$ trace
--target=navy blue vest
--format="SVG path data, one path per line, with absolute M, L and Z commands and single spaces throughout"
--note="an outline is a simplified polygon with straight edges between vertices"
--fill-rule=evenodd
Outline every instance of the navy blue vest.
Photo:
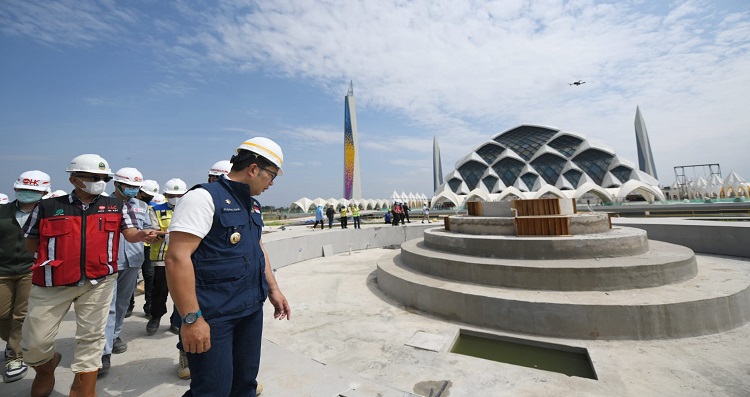
M 205 189 L 210 193 L 213 199 L 215 210 L 211 229 L 192 256 L 195 272 L 196 292 L 201 311 L 207 322 L 218 322 L 243 317 L 261 309 L 269 291 L 264 272 L 265 268 L 265 259 L 260 243 L 263 222 L 258 201 L 251 196 L 248 185 L 221 178 L 215 182 L 194 186 Z M 230 238 L 235 233 L 239 233 L 241 239 L 233 245 Z

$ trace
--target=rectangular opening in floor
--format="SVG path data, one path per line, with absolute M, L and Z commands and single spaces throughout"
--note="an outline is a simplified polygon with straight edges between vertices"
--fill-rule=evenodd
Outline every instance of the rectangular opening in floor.
M 584 348 L 490 334 L 469 330 L 461 329 L 450 351 L 455 353 L 515 365 L 542 370 L 556 372 L 572 376 L 597 380 L 597 376 L 587 350 Z

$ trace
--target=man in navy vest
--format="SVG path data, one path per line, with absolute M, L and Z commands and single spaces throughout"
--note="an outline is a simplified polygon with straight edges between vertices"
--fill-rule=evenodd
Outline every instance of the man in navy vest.
M 191 385 L 185 396 L 222 396 L 239 395 L 256 396 L 262 389 L 256 379 L 259 368 L 263 320 L 263 302 L 268 298 L 274 307 L 274 319 L 290 318 L 291 310 L 276 281 L 261 239 L 263 223 L 260 204 L 254 197 L 269 189 L 277 175 L 282 175 L 283 154 L 279 146 L 269 138 L 257 137 L 243 142 L 231 160 L 232 166 L 230 173 L 215 182 L 196 186 L 185 194 L 175 210 L 169 230 L 169 249 L 166 254 L 166 272 L 170 291 L 182 319 L 179 347 L 186 352 L 191 375 Z

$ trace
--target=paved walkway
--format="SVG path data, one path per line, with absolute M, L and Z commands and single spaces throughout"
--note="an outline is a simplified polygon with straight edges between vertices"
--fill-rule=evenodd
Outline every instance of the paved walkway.
M 530 338 L 537 340 L 587 348 L 599 380 L 574 377 L 449 353 L 449 347 L 460 329 L 471 329 L 503 335 L 511 334 L 461 324 L 428 316 L 403 307 L 380 292 L 374 279 L 378 257 L 390 251 L 381 248 L 338 254 L 290 265 L 277 270 L 276 276 L 292 307 L 292 321 L 277 321 L 272 318 L 272 308 L 267 304 L 260 380 L 265 387 L 262 397 L 363 397 L 368 396 L 397 397 L 427 396 L 445 386 L 442 397 L 511 396 L 747 396 L 750 387 L 750 325 L 719 334 L 686 339 L 647 341 L 601 341 Z M 126 320 L 122 336 L 129 344 L 128 352 L 112 356 L 112 370 L 98 384 L 98 396 L 181 396 L 190 382 L 177 379 L 177 337 L 169 332 L 165 316 L 162 328 L 153 336 L 145 335 L 146 320 L 141 310 L 143 298 L 139 295 L 133 316 Z M 53 395 L 67 395 L 73 376 L 69 368 L 74 346 L 74 319 L 71 312 L 61 326 L 57 347 L 64 357 L 56 373 L 58 380 Z M 33 377 L 33 370 L 25 379 L 9 384 L 0 384 L 0 396 L 27 396 Z M 314 232 L 304 228 L 286 232 L 289 237 Z

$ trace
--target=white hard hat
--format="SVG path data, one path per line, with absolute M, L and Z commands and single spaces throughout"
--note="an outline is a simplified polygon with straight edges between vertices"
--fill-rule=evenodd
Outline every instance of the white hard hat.
M 153 196 L 152 202 L 156 204 L 162 204 L 166 203 L 166 199 L 164 195 L 160 193 L 157 193 L 157 194 Z
M 104 174 L 111 175 L 111 170 L 107 161 L 99 155 L 93 154 L 83 154 L 74 158 L 67 167 L 66 172 L 85 172 L 97 174 Z
M 58 197 L 67 195 L 68 194 L 66 191 L 62 190 L 56 190 L 52 192 L 51 192 L 44 196 L 43 195 L 43 199 Z
M 223 160 L 215 163 L 210 169 L 208 174 L 216 176 L 225 175 L 229 173 L 231 169 L 231 162 L 227 160 Z
M 9 199 L 7 195 L 2 193 L 0 193 L 0 205 L 8 204 L 9 203 Z
M 148 195 L 153 196 L 151 197 L 155 196 L 160 193 L 159 192 L 159 187 L 158 183 L 154 180 L 144 180 L 140 190 Z
M 278 176 L 283 175 L 282 165 L 283 161 L 283 154 L 280 146 L 270 139 L 263 137 L 255 137 L 244 141 L 236 150 L 238 154 L 240 150 L 247 150 L 262 156 L 273 164 L 278 168 Z
M 163 186 L 164 194 L 183 194 L 187 192 L 187 187 L 186 183 L 182 180 L 178 178 L 174 178 L 167 181 Z
M 143 186 L 144 181 L 142 174 L 135 168 L 129 167 L 125 167 L 118 170 L 114 175 L 114 181 L 122 183 L 131 186 L 139 187 Z
M 50 189 L 50 176 L 42 171 L 34 170 L 30 170 L 22 173 L 14 183 L 14 189 L 22 189 L 46 192 Z

